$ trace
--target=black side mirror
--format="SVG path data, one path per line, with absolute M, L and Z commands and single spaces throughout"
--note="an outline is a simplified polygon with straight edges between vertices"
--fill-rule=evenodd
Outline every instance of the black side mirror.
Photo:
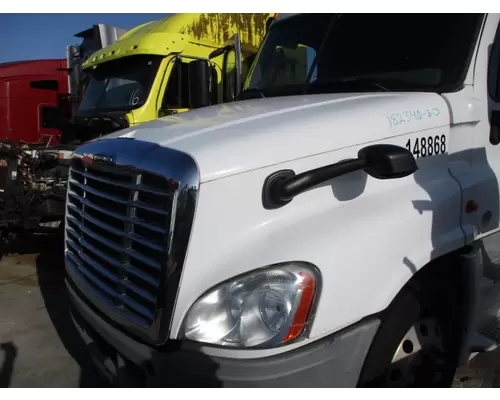
M 386 144 L 370 145 L 362 149 L 358 153 L 358 159 L 365 161 L 366 165 L 364 169 L 366 173 L 375 178 L 380 179 L 392 179 L 404 177 L 413 173 L 418 169 L 415 158 L 411 152 L 405 148 L 398 146 Z
M 190 108 L 194 109 L 204 107 L 210 105 L 210 67 L 208 61 L 204 60 L 194 60 L 188 64 L 188 77 L 189 99 Z
M 358 151 L 358 158 L 346 160 L 305 172 L 297 175 L 291 170 L 280 170 L 268 176 L 263 184 L 262 200 L 264 208 L 273 209 L 281 207 L 287 204 L 296 196 L 317 185 L 332 179 L 361 169 L 371 176 L 377 179 L 392 179 L 401 178 L 412 174 L 418 169 L 415 158 L 411 152 L 405 148 L 399 146 L 387 144 L 381 144 L 368 146 Z

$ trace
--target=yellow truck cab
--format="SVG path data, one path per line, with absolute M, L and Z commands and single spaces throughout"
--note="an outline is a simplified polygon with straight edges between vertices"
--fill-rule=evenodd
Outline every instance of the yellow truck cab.
M 165 116 L 179 113 L 191 109 L 234 100 L 275 14 L 229 14 L 193 13 L 189 14 L 175 14 L 160 20 L 146 23 L 128 31 L 112 44 L 94 53 L 81 67 L 89 77 L 88 85 L 75 117 L 75 123 L 81 127 L 79 134 L 82 142 L 104 134 Z

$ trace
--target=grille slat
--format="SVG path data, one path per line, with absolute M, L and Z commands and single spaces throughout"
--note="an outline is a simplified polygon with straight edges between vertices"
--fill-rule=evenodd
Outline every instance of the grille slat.
M 126 294 L 126 290 L 129 289 L 133 292 L 138 294 L 142 299 L 151 304 L 155 305 L 156 298 L 152 295 L 131 282 L 127 280 L 120 279 L 117 275 L 112 272 L 107 270 L 84 253 L 79 255 L 83 261 L 89 265 L 98 273 L 102 275 L 108 279 L 114 284 L 118 284 L 120 283 L 124 291 L 121 295 Z
M 152 276 L 129 264 L 121 264 L 116 260 L 95 248 L 90 245 L 85 239 L 81 239 L 81 243 L 85 250 L 91 252 L 93 256 L 101 259 L 116 268 L 126 268 L 128 272 L 145 283 L 154 286 L 158 281 Z
M 150 193 L 155 195 L 168 197 L 172 194 L 166 191 L 156 190 L 151 188 L 144 185 L 139 185 L 130 183 L 113 181 L 114 180 L 109 179 L 87 172 L 73 170 L 74 173 L 78 173 L 84 178 L 89 178 L 103 183 L 112 185 L 128 189 L 137 190 L 144 192 Z
M 109 280 L 111 284 L 116 284 L 118 280 L 117 276 L 112 272 L 108 270 L 94 261 L 89 257 L 83 251 L 77 256 L 93 269 L 93 272 L 96 272 Z
M 124 200 L 118 197 L 107 194 L 93 188 L 88 185 L 82 184 L 74 180 L 70 180 L 69 183 L 77 187 L 85 192 L 90 193 L 94 195 L 105 199 L 114 202 L 127 206 L 131 206 L 141 208 L 147 211 L 167 216 L 170 214 L 167 211 L 152 207 L 140 201 L 132 201 Z
M 75 243 L 75 242 L 71 240 L 67 240 L 67 243 L 70 248 L 71 246 L 71 250 L 75 253 L 77 254 L 81 251 L 81 247 Z
M 149 248 L 158 252 L 164 251 L 161 245 L 157 245 L 142 238 L 136 235 L 127 233 L 111 226 L 91 216 L 87 213 L 83 211 L 80 211 L 80 214 L 83 219 L 88 221 L 102 229 L 108 231 L 114 235 L 129 239 L 137 242 Z
M 95 285 L 102 291 L 112 298 L 115 296 L 115 292 L 114 288 L 101 279 L 100 279 L 93 274 L 90 269 L 87 268 L 77 267 L 77 270 L 84 275 L 85 279 L 86 278 Z M 67 253 L 69 259 L 77 266 L 80 262 L 79 257 L 71 252 Z
M 158 271 L 161 269 L 161 263 L 157 262 L 149 257 L 143 255 L 138 252 L 131 249 L 125 248 L 107 239 L 103 236 L 94 232 L 90 229 L 78 222 L 78 228 L 86 235 L 93 238 L 101 244 L 105 246 L 111 250 L 119 253 L 123 253 Z
M 150 318 L 145 318 L 142 313 L 131 312 L 127 309 L 123 307 L 118 307 L 114 301 L 112 296 L 101 290 L 99 286 L 94 285 L 86 276 L 81 274 L 76 264 L 71 259 L 67 258 L 66 265 L 74 275 L 80 276 L 80 281 L 89 291 L 93 291 L 99 299 L 119 313 L 138 325 L 145 328 L 150 325 Z
M 105 169 L 100 169 L 91 165 L 84 166 L 80 160 L 74 159 L 71 164 L 69 181 L 66 224 L 67 240 L 67 265 L 70 270 L 88 290 L 119 314 L 142 327 L 150 327 L 156 317 L 160 292 L 165 269 L 171 235 L 171 222 L 176 204 L 178 185 L 165 177 L 146 171 L 110 167 Z
M 154 315 L 150 312 L 146 311 L 145 307 L 127 297 L 125 292 L 121 294 L 115 293 L 112 289 L 112 285 L 106 284 L 102 284 L 95 272 L 107 278 L 111 283 L 116 284 L 120 282 L 120 279 L 114 274 L 104 268 L 84 253 L 80 253 L 78 257 L 93 268 L 93 272 L 89 270 L 84 273 L 90 280 L 98 285 L 100 289 L 106 291 L 110 297 L 115 297 L 121 299 L 124 303 L 141 312 L 144 316 L 152 318 Z M 123 284 L 124 289 L 130 289 L 132 292 L 137 294 L 148 303 L 154 305 L 156 300 L 151 294 L 129 281 L 125 280 L 124 279 Z M 74 263 L 77 256 L 70 251 L 69 254 Z
M 89 207 L 110 217 L 114 218 L 118 220 L 123 220 L 123 222 L 127 222 L 135 224 L 150 230 L 156 233 L 163 234 L 167 234 L 166 230 L 154 225 L 146 223 L 136 218 L 124 217 L 112 211 L 106 209 L 92 202 L 87 199 L 82 198 L 76 194 L 70 191 L 68 194 L 71 198 L 80 202 L 83 206 Z M 73 205 L 69 203 L 69 206 L 77 209 L 77 211 L 81 211 L 81 208 L 77 208 Z

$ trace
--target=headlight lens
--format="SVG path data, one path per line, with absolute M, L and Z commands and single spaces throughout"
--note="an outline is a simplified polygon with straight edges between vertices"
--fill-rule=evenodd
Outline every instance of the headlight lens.
M 298 339 L 312 318 L 311 310 L 316 299 L 319 275 L 315 270 L 301 263 L 288 263 L 256 271 L 219 285 L 201 297 L 191 308 L 184 319 L 181 336 L 190 340 L 231 347 L 271 347 Z

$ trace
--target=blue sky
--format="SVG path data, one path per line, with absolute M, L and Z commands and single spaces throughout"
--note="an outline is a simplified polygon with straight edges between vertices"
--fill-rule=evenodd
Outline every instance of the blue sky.
M 104 23 L 129 29 L 145 22 L 162 18 L 169 14 L 0 14 L 0 63 L 3 62 L 34 59 L 55 58 L 64 58 L 66 46 L 72 44 L 77 44 L 81 42 L 81 38 L 75 38 L 73 35 L 89 28 L 95 23 Z

